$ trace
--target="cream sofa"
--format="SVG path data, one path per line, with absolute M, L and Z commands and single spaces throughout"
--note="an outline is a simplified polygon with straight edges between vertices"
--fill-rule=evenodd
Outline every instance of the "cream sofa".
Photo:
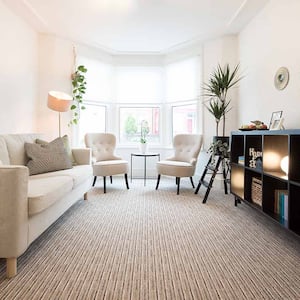
M 28 160 L 24 148 L 24 142 L 34 143 L 37 138 L 43 137 L 37 134 L 12 134 L 10 135 L 0 135 L 0 159 L 1 163 L 0 168 L 0 258 L 6 258 L 6 273 L 9 278 L 17 275 L 17 258 L 24 253 L 31 243 L 77 201 L 83 197 L 87 199 L 87 191 L 91 188 L 92 176 L 92 168 L 90 162 L 91 154 L 89 149 L 71 149 L 76 165 L 69 169 L 29 176 L 29 169 L 25 166 Z

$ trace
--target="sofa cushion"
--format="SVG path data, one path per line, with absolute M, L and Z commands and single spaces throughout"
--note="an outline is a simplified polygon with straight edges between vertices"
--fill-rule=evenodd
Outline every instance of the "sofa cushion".
M 5 140 L 3 136 L 0 136 L 0 160 L 1 160 L 3 164 L 9 165 L 10 164 L 8 151 L 7 146 Z
M 41 178 L 62 176 L 69 176 L 73 181 L 73 188 L 74 188 L 92 176 L 92 167 L 89 165 L 79 165 L 75 166 L 71 169 L 63 170 L 52 172 L 30 176 L 30 178 Z
M 68 155 L 64 147 L 63 142 L 61 138 L 58 138 L 53 141 L 49 143 L 45 144 L 25 143 L 25 150 L 29 159 L 27 165 L 29 169 L 30 175 L 38 174 L 48 172 L 59 170 L 68 169 L 72 167 L 72 164 Z
M 7 134 L 9 135 L 4 135 L 2 136 L 5 140 L 8 152 L 9 157 L 9 161 L 8 163 L 12 165 L 26 165 L 28 161 L 28 158 L 25 152 L 24 145 L 24 143 L 33 143 L 37 138 L 41 138 L 43 136 L 40 134 Z M 3 160 L 4 163 L 7 163 L 6 160 Z
M 77 164 L 73 156 L 72 149 L 71 150 L 69 139 L 67 135 L 64 135 L 62 138 L 63 143 L 66 151 L 69 156 L 72 163 L 72 165 L 76 165 Z M 50 142 L 40 139 L 36 139 L 36 143 L 39 144 L 44 145 L 49 143 Z
M 73 180 L 68 176 L 51 176 L 40 178 L 35 178 L 30 175 L 28 183 L 28 210 L 29 216 L 40 212 L 46 209 L 57 201 L 59 200 L 72 190 L 73 186 Z

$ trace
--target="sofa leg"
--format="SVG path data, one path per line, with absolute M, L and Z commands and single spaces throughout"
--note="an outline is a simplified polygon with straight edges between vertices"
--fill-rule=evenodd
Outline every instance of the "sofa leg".
M 104 192 L 105 194 L 106 192 L 106 176 L 103 176 Z
M 88 192 L 84 193 L 84 200 L 88 200 L 88 196 L 87 198 L 88 193 L 86 193 Z
M 13 258 L 7 258 L 6 261 L 6 274 L 7 278 L 11 278 L 14 277 L 17 273 L 17 258 L 15 257 L 11 257 Z
M 177 195 L 179 195 L 180 183 L 180 177 L 177 177 Z

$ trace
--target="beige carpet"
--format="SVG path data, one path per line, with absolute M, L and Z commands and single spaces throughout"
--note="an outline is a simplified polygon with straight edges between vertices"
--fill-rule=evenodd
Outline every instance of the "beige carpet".
M 17 276 L 10 280 L 5 279 L 4 260 L 0 260 L 0 299 L 170 299 L 300 299 L 300 245 L 299 238 L 285 230 L 268 218 L 245 204 L 234 207 L 233 196 L 225 196 L 222 190 L 213 189 L 207 203 L 202 205 L 203 189 L 199 195 L 194 195 L 188 180 L 182 182 L 181 196 L 176 195 L 174 182 L 162 177 L 159 190 L 155 191 L 155 180 L 148 180 L 145 188 L 142 180 L 134 180 L 129 191 L 125 190 L 123 181 L 117 179 L 112 187 L 109 183 L 106 196 L 99 187 L 101 183 L 89 193 L 89 201 L 80 201 L 76 204 L 32 245 L 25 254 L 18 259 L 19 272 Z

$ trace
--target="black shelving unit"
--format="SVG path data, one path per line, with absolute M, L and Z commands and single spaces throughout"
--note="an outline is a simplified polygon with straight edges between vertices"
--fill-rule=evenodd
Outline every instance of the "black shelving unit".
M 299 235 L 300 235 L 300 130 L 297 129 L 293 130 L 280 130 L 272 131 L 264 130 L 242 131 L 231 132 L 231 193 L 239 200 L 245 201 L 254 207 L 260 210 L 280 223 L 285 227 Z M 289 160 L 287 173 L 283 170 L 282 165 L 284 160 Z

